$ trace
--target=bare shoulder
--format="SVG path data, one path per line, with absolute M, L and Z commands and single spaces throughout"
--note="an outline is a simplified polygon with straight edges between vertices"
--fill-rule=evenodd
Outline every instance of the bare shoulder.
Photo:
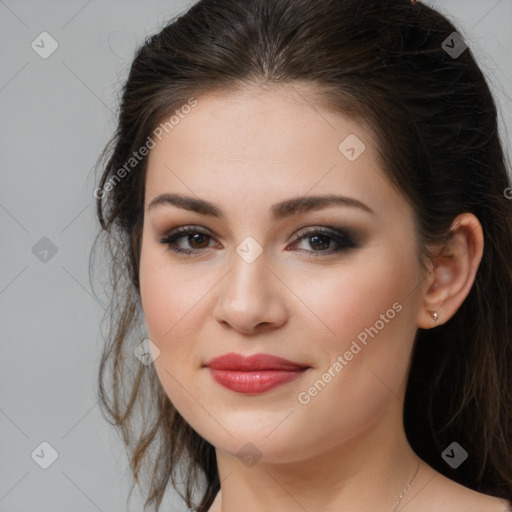
M 408 506 L 408 510 L 416 512 L 511 512 L 511 507 L 507 500 L 478 492 L 461 485 L 438 472 L 423 462 L 422 472 L 418 474 L 418 478 L 414 489 L 411 485 L 409 499 L 402 503 L 403 507 Z M 221 498 L 221 491 L 219 491 L 208 512 L 220 512 Z
M 414 503 L 417 508 L 418 512 L 511 512 L 511 505 L 507 500 L 475 491 L 456 482 L 446 477 L 429 466 L 425 464 L 424 467 L 423 477 L 411 499 L 411 505 Z

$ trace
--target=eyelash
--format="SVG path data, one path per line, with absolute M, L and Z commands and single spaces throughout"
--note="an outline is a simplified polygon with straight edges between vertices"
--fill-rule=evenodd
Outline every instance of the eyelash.
M 309 238 L 313 238 L 313 235 L 321 235 L 336 241 L 340 247 L 334 250 L 311 251 L 303 250 L 299 250 L 299 252 L 308 253 L 308 257 L 317 257 L 325 255 L 330 255 L 359 247 L 354 240 L 346 231 L 332 226 L 327 226 L 324 228 L 302 229 L 297 232 L 296 237 L 293 243 L 295 244 Z M 200 234 L 208 237 L 213 238 L 209 233 L 195 226 L 188 226 L 178 228 L 165 235 L 159 239 L 159 243 L 163 244 L 171 251 L 175 253 L 190 257 L 204 250 L 205 249 L 184 249 L 178 248 L 172 245 L 178 240 L 188 234 Z

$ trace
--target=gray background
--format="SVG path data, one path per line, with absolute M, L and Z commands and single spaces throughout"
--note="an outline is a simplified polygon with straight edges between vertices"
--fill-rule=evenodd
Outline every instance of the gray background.
M 105 308 L 91 293 L 88 272 L 89 251 L 97 229 L 92 191 L 96 187 L 93 165 L 115 127 L 119 93 L 136 45 L 160 27 L 164 21 L 193 3 L 173 0 L 122 1 L 78 0 L 66 1 L 0 0 L 0 86 L 2 177 L 0 192 L 1 260 L 0 273 L 0 311 L 2 328 L 0 374 L 0 512 L 47 512 L 142 511 L 142 501 L 136 490 L 128 508 L 124 505 L 129 488 L 127 459 L 118 437 L 100 415 L 96 393 L 96 377 L 102 342 L 98 328 Z M 512 30 L 512 0 L 453 0 L 429 2 L 453 20 L 491 81 L 500 112 L 500 128 L 503 140 L 508 142 L 512 118 Z M 47 469 L 42 469 L 30 455 L 45 440 L 58 451 L 58 459 Z M 58 49 L 49 57 L 43 60 L 30 45 L 45 30 L 58 42 Z M 161 511 L 186 511 L 186 507 L 171 492 Z M 49 246 L 48 238 L 58 252 L 37 256 L 38 248 Z M 510 159 L 510 143 L 504 144 Z

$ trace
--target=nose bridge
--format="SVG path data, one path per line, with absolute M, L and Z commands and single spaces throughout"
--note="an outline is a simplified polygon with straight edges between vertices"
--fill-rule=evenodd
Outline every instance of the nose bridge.
M 270 269 L 264 250 L 255 240 L 249 237 L 242 241 L 236 249 L 231 260 L 232 266 L 231 270 L 225 278 L 220 294 L 216 312 L 217 320 L 226 322 L 239 330 L 246 331 L 251 331 L 260 323 L 279 324 L 284 320 L 285 309 L 279 286 L 276 286 L 278 280 Z
M 263 248 L 257 249 L 253 241 L 243 241 L 236 249 L 235 253 L 232 258 L 232 270 L 227 280 L 227 288 L 225 297 L 229 297 L 233 304 L 239 304 L 241 308 L 256 307 L 260 308 L 259 303 L 264 304 L 269 298 L 270 289 L 269 282 L 269 276 L 273 275 L 267 267 L 268 263 Z

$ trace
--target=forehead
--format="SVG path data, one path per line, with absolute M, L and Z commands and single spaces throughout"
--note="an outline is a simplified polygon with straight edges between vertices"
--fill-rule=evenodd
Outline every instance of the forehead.
M 305 156 L 310 160 L 326 151 L 337 159 L 339 155 L 339 144 L 348 134 L 357 134 L 366 147 L 373 146 L 370 132 L 346 116 L 330 112 L 319 106 L 314 96 L 320 93 L 311 86 L 288 84 L 265 89 L 252 86 L 231 91 L 216 91 L 197 98 L 197 105 L 185 115 L 180 116 L 179 123 L 162 136 L 166 140 L 151 152 L 153 156 L 167 151 L 165 146 L 173 146 L 172 151 L 193 156 L 210 155 L 224 160 L 238 158 L 242 161 L 250 158 L 253 163 L 264 161 L 299 160 Z
M 146 188 L 146 206 L 153 197 L 164 192 L 184 193 L 210 199 L 214 202 L 231 202 L 245 199 L 244 205 L 254 208 L 264 200 L 270 204 L 292 196 L 337 193 L 355 197 L 369 203 L 376 212 L 388 207 L 391 201 L 399 200 L 376 162 L 376 148 L 370 132 L 361 124 L 347 117 L 321 108 L 307 87 L 292 85 L 270 89 L 248 88 L 230 92 L 218 92 L 198 97 L 196 106 L 180 118 L 179 123 L 166 133 L 149 154 Z

